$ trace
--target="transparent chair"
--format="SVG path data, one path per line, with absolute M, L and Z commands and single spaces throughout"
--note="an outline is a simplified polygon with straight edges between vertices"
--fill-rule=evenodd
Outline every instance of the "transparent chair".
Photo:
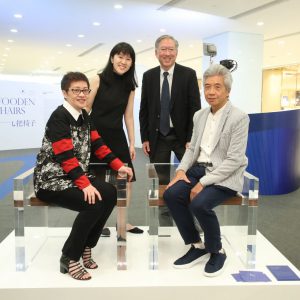
M 49 231 L 48 220 L 48 204 L 35 197 L 33 186 L 33 167 L 20 175 L 14 178 L 14 188 L 13 192 L 14 208 L 15 238 L 15 249 L 16 271 L 26 271 L 47 240 L 51 235 Z M 127 212 L 127 177 L 112 170 L 106 170 L 105 180 L 116 186 L 117 192 L 117 215 L 121 214 L 123 218 L 118 218 L 117 235 L 118 237 L 122 236 L 122 239 L 117 239 L 117 270 L 127 270 L 126 247 L 126 234 Z
M 255 268 L 256 260 L 256 243 L 257 221 L 257 216 L 259 192 L 259 179 L 245 171 L 244 176 L 244 185 L 242 193 L 225 201 L 215 209 L 221 226 L 221 231 L 222 239 L 226 241 L 239 258 L 244 266 L 251 269 Z M 159 239 L 160 235 L 159 214 L 159 208 L 165 206 L 164 201 L 162 197 L 166 187 L 165 180 L 162 176 L 158 176 L 162 170 L 169 173 L 168 177 L 172 178 L 176 169 L 179 164 L 155 164 L 151 163 L 146 165 L 147 189 L 149 228 L 149 269 L 155 270 L 159 268 Z M 232 208 L 235 208 L 234 217 L 232 215 Z M 202 228 L 198 227 L 199 231 Z

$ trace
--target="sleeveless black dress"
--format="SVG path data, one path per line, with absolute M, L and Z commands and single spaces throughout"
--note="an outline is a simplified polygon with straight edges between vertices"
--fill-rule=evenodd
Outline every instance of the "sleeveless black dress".
M 113 76 L 112 82 L 108 83 L 101 78 L 101 74 L 99 75 L 100 79 L 100 86 L 95 97 L 92 108 L 91 117 L 96 128 L 106 144 L 118 158 L 132 168 L 134 175 L 132 181 L 136 181 L 133 165 L 131 160 L 126 136 L 123 127 L 123 118 L 128 102 L 129 95 L 131 91 L 124 86 L 124 81 L 122 76 L 114 73 Z M 92 157 L 92 162 L 99 162 L 96 157 Z

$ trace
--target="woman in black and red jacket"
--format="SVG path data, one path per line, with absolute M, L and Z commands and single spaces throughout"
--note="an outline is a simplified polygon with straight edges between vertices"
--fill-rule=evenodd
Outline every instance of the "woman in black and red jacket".
M 98 267 L 91 256 L 91 248 L 96 246 L 102 230 L 116 203 L 117 196 L 115 188 L 111 184 L 101 181 L 88 173 L 91 152 L 95 154 L 98 158 L 107 162 L 112 169 L 127 173 L 130 181 L 132 174 L 132 170 L 124 165 L 111 151 L 105 144 L 93 125 L 88 114 L 84 109 L 90 90 L 89 82 L 86 76 L 79 72 L 68 72 L 61 81 L 61 88 L 65 102 L 54 111 L 47 122 L 45 133 L 40 151 L 37 157 L 37 161 L 34 173 L 34 186 L 37 197 L 44 201 L 54 203 L 60 206 L 79 212 L 73 224 L 71 232 L 63 247 L 60 262 L 60 272 L 69 273 L 74 279 L 87 280 L 92 278 L 85 268 L 94 269 Z M 78 262 L 82 256 L 83 266 Z

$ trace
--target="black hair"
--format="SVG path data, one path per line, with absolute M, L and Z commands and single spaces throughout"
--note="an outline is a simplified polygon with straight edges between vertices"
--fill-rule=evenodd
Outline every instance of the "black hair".
M 61 81 L 61 90 L 67 91 L 69 88 L 72 82 L 79 81 L 84 81 L 88 84 L 88 88 L 90 88 L 89 80 L 88 79 L 85 74 L 84 74 L 80 72 L 67 72 L 63 77 Z
M 101 79 L 108 83 L 108 84 L 112 82 L 114 74 L 113 67 L 111 60 L 114 56 L 114 55 L 122 53 L 122 54 L 130 56 L 132 60 L 132 64 L 130 68 L 125 74 L 121 75 L 124 78 L 125 84 L 124 86 L 128 87 L 128 89 L 133 90 L 138 86 L 135 68 L 135 52 L 131 45 L 125 42 L 120 42 L 113 47 L 110 53 L 108 61 L 105 68 L 104 69 L 101 74 Z

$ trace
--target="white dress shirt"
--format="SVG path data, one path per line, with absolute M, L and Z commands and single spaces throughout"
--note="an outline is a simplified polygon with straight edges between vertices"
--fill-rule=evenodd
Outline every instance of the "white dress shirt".
M 63 104 L 63 105 L 76 121 L 78 121 L 79 116 L 83 114 L 82 113 L 78 112 L 69 102 L 65 100 Z
M 216 133 L 219 125 L 222 114 L 226 105 L 225 105 L 221 108 L 215 113 L 210 112 L 207 119 L 204 131 L 202 137 L 200 147 L 201 149 L 200 154 L 197 160 L 199 162 L 203 162 L 207 163 L 211 162 L 210 156 L 215 138 Z

